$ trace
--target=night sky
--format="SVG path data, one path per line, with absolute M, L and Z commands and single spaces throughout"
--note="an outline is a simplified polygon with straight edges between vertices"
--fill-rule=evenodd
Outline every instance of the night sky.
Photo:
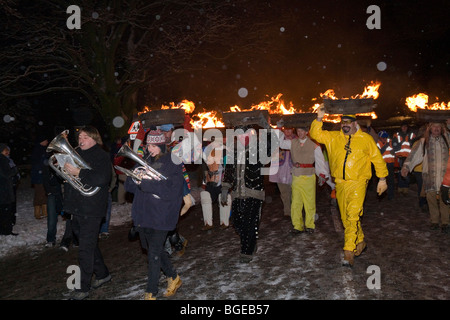
M 273 33 L 266 47 L 261 49 L 260 57 L 241 56 L 235 57 L 219 66 L 206 62 L 203 71 L 187 74 L 171 89 L 175 100 L 184 98 L 194 101 L 199 109 L 219 109 L 236 104 L 245 108 L 281 93 L 286 102 L 292 101 L 296 108 L 306 110 L 314 104 L 310 99 L 317 98 L 328 89 L 334 89 L 338 97 L 347 97 L 362 93 L 365 86 L 372 81 L 382 82 L 376 111 L 380 118 L 405 113 L 405 97 L 421 92 L 429 94 L 431 102 L 435 102 L 435 97 L 439 97 L 440 101 L 450 101 L 449 6 L 445 1 L 285 1 L 261 2 L 261 6 L 265 6 Z M 380 29 L 370 29 L 365 25 L 372 13 L 365 13 L 369 5 L 377 5 L 381 11 Z M 239 88 L 246 88 L 249 94 L 243 98 L 238 95 Z M 241 34 L 245 38 L 245 29 Z
M 358 1 L 354 0 L 316 1 L 298 1 L 288 0 L 266 1 L 251 0 L 243 1 L 224 0 L 236 5 L 236 20 L 248 22 L 248 26 L 261 25 L 265 43 L 251 52 L 232 54 L 225 60 L 207 59 L 188 60 L 184 63 L 196 65 L 196 71 L 182 70 L 168 85 L 152 88 L 141 96 L 139 108 L 146 105 L 154 107 L 187 99 L 195 103 L 197 112 L 208 110 L 227 110 L 234 104 L 246 109 L 281 93 L 287 105 L 291 102 L 297 110 L 308 111 L 317 102 L 321 102 L 320 94 L 333 88 L 337 97 L 347 97 L 362 93 L 366 85 L 373 81 L 381 82 L 376 112 L 380 120 L 410 112 L 405 105 L 406 97 L 422 92 L 429 94 L 429 102 L 450 101 L 450 9 L 448 1 Z M 71 105 L 81 104 L 82 99 L 60 92 L 31 98 L 27 101 L 36 111 L 36 118 L 44 121 L 52 135 L 60 126 L 77 125 L 77 118 L 86 118 L 86 114 L 96 119 L 96 115 L 86 110 L 88 103 L 75 114 L 69 111 Z M 380 29 L 370 29 L 365 25 L 374 13 L 366 11 L 370 5 L 376 5 L 380 10 Z M 236 37 L 246 40 L 251 38 L 245 25 Z M 65 108 L 58 110 L 57 117 L 47 111 L 52 105 Z M 239 95 L 240 88 L 248 91 L 246 96 Z M 224 42 L 231 40 L 230 46 L 234 50 L 232 40 L 224 36 Z M 179 23 L 189 25 L 189 17 Z M 5 141 L 14 141 L 9 137 L 1 138 Z

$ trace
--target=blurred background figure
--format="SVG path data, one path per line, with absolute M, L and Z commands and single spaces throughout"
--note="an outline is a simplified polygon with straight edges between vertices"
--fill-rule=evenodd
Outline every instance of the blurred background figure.
M 395 157 L 394 150 L 392 146 L 392 139 L 389 138 L 389 134 L 383 130 L 378 133 L 379 138 L 377 142 L 377 145 L 381 152 L 382 156 L 386 163 L 388 171 L 387 181 L 388 187 L 387 193 L 388 197 L 388 201 L 394 199 L 395 189 L 395 176 L 394 171 Z
M 6 144 L 2 143 L 0 145 L 0 235 L 18 235 L 12 232 L 14 222 L 13 217 L 15 213 L 14 210 L 15 199 L 14 188 L 14 184 L 13 182 L 17 173 L 10 165 L 9 152 L 9 148 Z
M 31 158 L 32 163 L 31 172 L 31 183 L 34 190 L 34 198 L 33 202 L 34 210 L 34 215 L 36 219 L 47 217 L 47 198 L 43 183 L 43 176 L 44 166 L 47 160 L 47 156 L 46 149 L 49 143 L 48 139 L 42 135 L 39 135 L 36 140 L 32 153 Z

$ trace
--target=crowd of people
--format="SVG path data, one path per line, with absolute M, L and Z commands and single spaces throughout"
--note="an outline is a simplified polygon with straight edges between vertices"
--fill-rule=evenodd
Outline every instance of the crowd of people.
M 129 235 L 130 239 L 139 236 L 142 247 L 147 251 L 148 276 L 144 299 L 153 300 L 157 297 L 160 270 L 167 276 L 168 284 L 163 296 L 172 296 L 183 283 L 169 257 L 175 253 L 182 256 L 188 242 L 177 230 L 178 220 L 195 202 L 184 162 L 174 163 L 171 150 L 181 142 L 173 140 L 173 123 L 140 130 L 130 151 L 143 160 L 138 164 L 117 152 L 127 143 L 127 138 L 116 138 L 108 153 L 104 148 L 100 133 L 93 126 L 86 126 L 79 131 L 77 137 L 77 153 L 90 167 L 73 166 L 67 161 L 61 169 L 84 185 L 97 191 L 88 195 L 66 182 L 49 166 L 48 137 L 38 136 L 34 150 L 31 175 L 34 192 L 34 214 L 36 219 L 46 218 L 48 227 L 45 247 L 56 246 L 56 225 L 60 214 L 65 220 L 65 231 L 60 247 L 67 251 L 71 244 L 78 247 L 78 257 L 81 274 L 81 286 L 70 295 L 72 299 L 86 299 L 90 291 L 110 281 L 111 275 L 98 246 L 98 239 L 108 239 L 113 189 L 118 204 L 132 201 L 132 227 Z M 342 115 L 339 130 L 324 130 L 322 120 L 326 112 L 322 106 L 311 124 L 277 129 L 278 145 L 276 154 L 270 154 L 270 145 L 266 147 L 271 158 L 269 181 L 278 187 L 283 207 L 279 210 L 292 221 L 291 235 L 295 236 L 314 233 L 316 226 L 316 187 L 328 184 L 331 199 L 335 199 L 344 229 L 343 266 L 353 266 L 356 258 L 367 249 L 361 222 L 366 193 L 371 182 L 375 182 L 379 198 L 390 202 L 396 197 L 408 194 L 412 179 L 417 183 L 418 204 L 423 211 L 429 211 L 431 229 L 449 233 L 449 196 L 450 180 L 449 147 L 450 135 L 447 124 L 436 122 L 426 123 L 416 133 L 404 122 L 398 132 L 377 131 L 369 124 L 359 124 L 355 115 Z M 202 148 L 206 155 L 202 165 L 203 187 L 200 197 L 205 232 L 213 228 L 214 203 L 219 208 L 219 226 L 224 229 L 232 225 L 240 238 L 240 262 L 250 263 L 257 251 L 257 243 L 262 207 L 265 199 L 264 180 L 261 170 L 266 164 L 249 161 L 255 149 L 249 147 L 252 136 L 258 136 L 258 125 L 235 126 L 237 144 L 232 152 L 234 161 L 227 160 L 227 151 L 222 141 L 212 139 Z M 0 198 L 0 235 L 16 235 L 12 230 L 15 223 L 15 192 L 20 176 L 10 156 L 10 148 L 3 142 L 0 146 Z

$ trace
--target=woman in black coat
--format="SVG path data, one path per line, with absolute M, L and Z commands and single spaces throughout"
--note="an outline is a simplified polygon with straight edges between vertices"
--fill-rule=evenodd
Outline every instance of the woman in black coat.
M 81 288 L 76 290 L 72 296 L 72 299 L 80 300 L 86 298 L 89 294 L 91 279 L 94 273 L 96 277 L 92 285 L 93 289 L 98 287 L 111 279 L 109 271 L 104 263 L 102 255 L 98 247 L 98 235 L 102 221 L 106 215 L 108 200 L 108 189 L 112 174 L 110 157 L 108 153 L 101 148 L 102 141 L 99 133 L 95 127 L 87 126 L 80 130 L 78 139 L 79 145 L 79 149 L 78 153 L 92 169 L 83 169 L 77 168 L 66 162 L 63 168 L 73 176 L 78 176 L 82 184 L 94 187 L 98 187 L 100 191 L 88 197 L 72 187 L 66 188 L 65 201 L 65 210 L 68 210 L 72 215 L 72 223 L 74 235 L 79 240 L 79 252 L 78 256 L 79 260 L 81 276 Z

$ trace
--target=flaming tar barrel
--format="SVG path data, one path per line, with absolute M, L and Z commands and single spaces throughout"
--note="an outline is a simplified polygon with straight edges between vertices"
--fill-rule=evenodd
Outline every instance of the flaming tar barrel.
M 305 127 L 309 127 L 314 119 L 317 117 L 317 113 L 295 113 L 293 114 L 274 114 L 270 115 L 271 125 L 275 126 L 280 123 L 283 127 L 292 128 Z
M 170 123 L 175 125 L 179 125 L 184 123 L 185 117 L 185 109 L 159 109 L 157 110 L 153 110 L 139 115 L 139 119 L 141 122 L 144 129 L 148 129 L 152 125 L 156 126 Z
M 421 109 L 417 109 L 416 116 L 417 121 L 420 122 L 444 122 L 448 119 L 450 119 L 450 110 L 437 110 Z
M 252 125 L 256 124 L 264 128 L 269 122 L 269 114 L 268 110 L 254 110 L 250 111 L 230 112 L 222 112 L 224 122 L 227 127 L 234 127 L 239 126 Z
M 364 98 L 360 99 L 323 99 L 324 104 L 326 113 L 331 114 L 350 114 L 365 113 L 372 112 L 376 106 L 373 98 Z

